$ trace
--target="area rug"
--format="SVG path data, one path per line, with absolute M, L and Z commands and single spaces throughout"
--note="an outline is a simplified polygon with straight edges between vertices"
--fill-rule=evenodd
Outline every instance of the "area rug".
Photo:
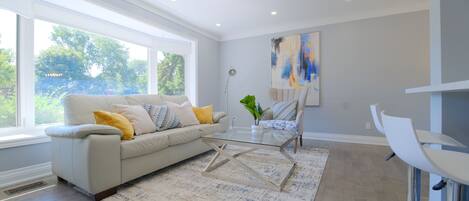
M 263 184 L 257 179 L 248 174 L 232 162 L 229 162 L 212 171 L 209 176 L 202 176 L 201 171 L 211 159 L 215 152 L 210 152 L 181 163 L 176 165 L 146 176 L 128 183 L 119 188 L 118 193 L 104 200 L 107 201 L 229 201 L 234 200 L 238 201 L 242 200 L 249 201 L 259 200 L 264 201 L 283 201 L 287 200 L 296 201 L 314 201 L 327 160 L 329 152 L 325 149 L 319 149 L 311 147 L 303 147 L 295 154 L 291 153 L 293 149 L 290 147 L 287 152 L 297 161 L 297 166 L 291 176 L 288 180 L 282 192 L 260 187 Z M 278 182 L 281 178 L 285 176 L 290 166 L 283 162 L 285 161 L 279 152 L 258 150 L 241 156 L 238 159 L 263 175 L 267 176 Z M 249 186 L 234 182 L 230 182 L 220 177 L 236 180 L 242 180 L 254 184 Z M 242 151 L 242 148 L 228 145 L 227 150 L 234 153 Z M 217 161 L 224 160 L 222 156 Z

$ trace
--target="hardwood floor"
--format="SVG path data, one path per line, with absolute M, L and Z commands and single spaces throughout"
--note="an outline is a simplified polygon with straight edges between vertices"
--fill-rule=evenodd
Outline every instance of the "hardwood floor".
M 382 146 L 362 145 L 342 143 L 328 143 L 312 142 L 313 145 L 326 147 L 330 150 L 330 154 L 317 196 L 315 201 L 340 201 L 344 200 L 353 201 L 402 201 L 406 200 L 407 186 L 407 166 L 399 159 L 395 157 L 389 161 L 384 161 L 384 157 L 390 152 L 389 148 Z M 427 195 L 428 189 L 428 176 L 426 173 L 423 177 L 422 195 Z M 429 200 L 426 196 L 421 200 Z
M 384 160 L 384 156 L 389 153 L 389 148 L 381 146 L 315 141 L 305 139 L 304 146 L 312 146 L 330 149 L 330 154 L 328 160 L 315 201 L 402 201 L 406 200 L 407 178 L 406 176 L 407 172 L 406 166 L 396 157 L 387 162 Z M 71 185 L 59 183 L 56 186 L 19 197 L 13 200 L 29 201 L 31 200 L 38 201 L 86 201 L 91 199 L 74 189 Z M 423 175 L 423 191 L 422 195 L 426 195 L 428 191 L 428 175 Z

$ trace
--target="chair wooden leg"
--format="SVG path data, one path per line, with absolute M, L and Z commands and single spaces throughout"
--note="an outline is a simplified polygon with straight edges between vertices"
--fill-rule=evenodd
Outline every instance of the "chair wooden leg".
M 92 200 L 95 201 L 100 201 L 104 199 L 117 193 L 117 187 L 115 187 L 110 189 L 109 189 L 101 192 L 94 195 L 92 195 Z
M 304 136 L 300 135 L 300 147 L 304 146 L 303 145 L 303 137 Z

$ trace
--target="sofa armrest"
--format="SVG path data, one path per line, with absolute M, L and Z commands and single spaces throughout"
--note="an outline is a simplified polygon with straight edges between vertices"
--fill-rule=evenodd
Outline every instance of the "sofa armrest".
M 45 133 L 49 136 L 53 137 L 72 138 L 85 138 L 91 134 L 96 135 L 121 135 L 121 131 L 117 128 L 105 125 L 91 124 L 84 124 L 82 125 L 62 126 L 58 126 L 50 127 L 46 128 Z
M 223 116 L 217 123 L 221 125 L 224 131 L 225 131 L 229 128 L 230 124 L 229 120 L 229 116 Z
M 51 137 L 52 167 L 53 173 L 92 195 L 96 194 L 120 185 L 121 183 L 121 154 L 120 146 L 121 140 L 119 135 L 106 135 L 92 134 L 84 138 L 75 138 Z
M 223 118 L 227 116 L 225 112 L 214 112 L 213 115 L 213 119 L 214 123 L 219 123 L 219 121 Z

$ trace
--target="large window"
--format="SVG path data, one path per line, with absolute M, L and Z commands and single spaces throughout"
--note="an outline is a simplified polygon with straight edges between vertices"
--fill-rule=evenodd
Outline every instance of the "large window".
M 71 94 L 114 95 L 139 94 L 147 93 L 148 80 L 147 69 L 147 48 L 122 41 L 72 28 L 43 21 L 35 20 L 34 52 L 35 58 L 35 124 L 49 124 L 63 121 L 63 108 L 62 101 L 64 96 Z
M 157 56 L 158 60 L 157 71 L 158 94 L 169 95 L 185 95 L 185 66 L 184 57 L 177 54 L 159 51 Z
M 43 129 L 51 124 L 61 124 L 64 120 L 63 98 L 70 94 L 107 95 L 152 94 L 171 95 L 187 95 L 196 104 L 196 59 L 197 44 L 193 41 L 182 39 L 178 36 L 144 23 L 128 23 L 129 21 L 120 22 L 107 16 L 94 17 L 78 12 L 71 12 L 65 8 L 40 1 L 33 1 L 33 5 L 24 7 L 9 0 L 6 4 L 0 3 L 0 145 L 4 139 L 18 139 L 16 138 L 3 138 L 22 133 L 28 136 L 43 133 Z M 134 20 L 116 12 L 120 19 Z M 96 9 L 93 5 L 89 9 Z
M 16 66 L 17 24 L 16 14 L 11 12 L 0 9 L 0 18 L 1 22 L 0 29 L 0 128 L 11 127 L 17 126 L 17 70 Z

